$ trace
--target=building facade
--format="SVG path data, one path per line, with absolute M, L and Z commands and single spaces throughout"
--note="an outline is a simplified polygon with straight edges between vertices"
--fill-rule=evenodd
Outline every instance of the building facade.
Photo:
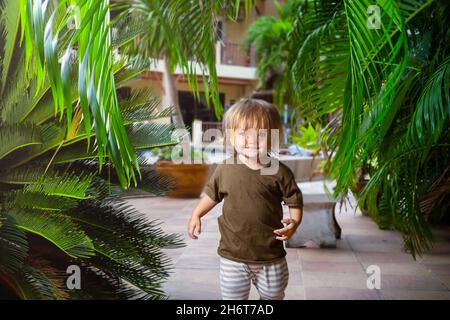
M 246 19 L 239 17 L 236 22 L 225 18 L 219 18 L 218 30 L 219 40 L 216 44 L 216 67 L 218 76 L 220 101 L 225 110 L 236 101 L 244 97 L 250 96 L 256 88 L 257 80 L 255 76 L 256 67 L 255 56 L 252 49 L 244 53 L 243 46 L 244 35 L 248 27 L 260 16 L 277 14 L 272 0 L 257 0 L 255 6 Z M 181 69 L 177 68 L 172 75 L 177 101 L 183 117 L 183 123 L 191 129 L 194 120 L 201 120 L 204 128 L 213 126 L 221 120 L 216 118 L 212 105 L 208 107 L 204 98 L 198 101 L 194 98 L 188 85 L 187 80 L 182 74 Z M 150 87 L 154 95 L 161 98 L 162 106 L 165 107 L 171 104 L 163 82 L 164 64 L 163 59 L 155 59 L 153 67 L 129 85 L 132 89 Z

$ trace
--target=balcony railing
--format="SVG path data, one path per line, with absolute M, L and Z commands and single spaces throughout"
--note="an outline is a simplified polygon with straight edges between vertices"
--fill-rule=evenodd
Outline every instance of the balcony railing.
M 243 66 L 256 67 L 254 50 L 253 46 L 248 52 L 245 52 L 242 45 L 228 42 L 223 42 L 220 47 L 221 48 L 220 53 L 220 60 L 221 64 Z
M 223 65 L 229 65 L 251 67 L 256 67 L 255 51 L 253 46 L 246 52 L 241 44 L 239 44 L 228 42 L 216 42 L 216 61 Z M 153 59 L 164 59 L 164 54 L 162 51 L 157 57 L 153 57 Z

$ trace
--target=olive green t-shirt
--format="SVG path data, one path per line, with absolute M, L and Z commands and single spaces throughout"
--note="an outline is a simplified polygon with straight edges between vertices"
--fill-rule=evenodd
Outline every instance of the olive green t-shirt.
M 224 162 L 219 163 L 204 189 L 205 194 L 216 202 L 224 201 L 222 214 L 218 220 L 221 237 L 217 253 L 222 257 L 236 261 L 250 263 L 266 263 L 282 259 L 286 254 L 282 240 L 277 240 L 273 230 L 285 227 L 282 225 L 283 213 L 281 202 L 288 206 L 296 206 L 303 207 L 303 197 L 292 172 L 286 165 L 278 161 L 278 171 L 272 175 L 261 175 L 261 169 L 255 171 L 242 163 L 228 164 Z

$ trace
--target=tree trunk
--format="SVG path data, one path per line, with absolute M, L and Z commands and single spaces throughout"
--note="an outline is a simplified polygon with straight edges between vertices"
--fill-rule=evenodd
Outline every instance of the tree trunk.
M 175 113 L 172 117 L 172 122 L 178 126 L 184 127 L 184 123 L 182 115 L 177 96 L 177 92 L 174 81 L 169 69 L 170 63 L 170 57 L 167 55 L 165 55 L 163 61 L 164 66 L 163 71 L 163 85 L 165 93 L 165 101 L 166 105 L 175 107 Z

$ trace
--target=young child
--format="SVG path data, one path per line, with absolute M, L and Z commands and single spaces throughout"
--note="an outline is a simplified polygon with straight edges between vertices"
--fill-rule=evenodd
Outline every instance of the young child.
M 278 161 L 278 171 L 274 174 L 263 174 L 263 170 L 267 167 L 263 158 L 274 160 L 268 157 L 268 152 L 272 150 L 271 130 L 282 130 L 278 110 L 272 105 L 262 100 L 252 99 L 243 99 L 235 104 L 226 112 L 223 122 L 223 130 L 232 134 L 226 137 L 233 147 L 236 161 L 218 164 L 213 174 L 205 187 L 203 196 L 194 210 L 188 224 L 188 232 L 191 238 L 197 239 L 201 231 L 201 218 L 224 199 L 222 215 L 218 219 L 221 237 L 218 252 L 220 256 L 220 284 L 223 299 L 248 300 L 251 283 L 255 285 L 262 300 L 283 300 L 289 276 L 283 241 L 290 238 L 301 222 L 303 205 L 302 194 L 296 183 L 293 172 L 285 165 Z M 283 219 L 282 200 L 289 208 L 290 218 Z

